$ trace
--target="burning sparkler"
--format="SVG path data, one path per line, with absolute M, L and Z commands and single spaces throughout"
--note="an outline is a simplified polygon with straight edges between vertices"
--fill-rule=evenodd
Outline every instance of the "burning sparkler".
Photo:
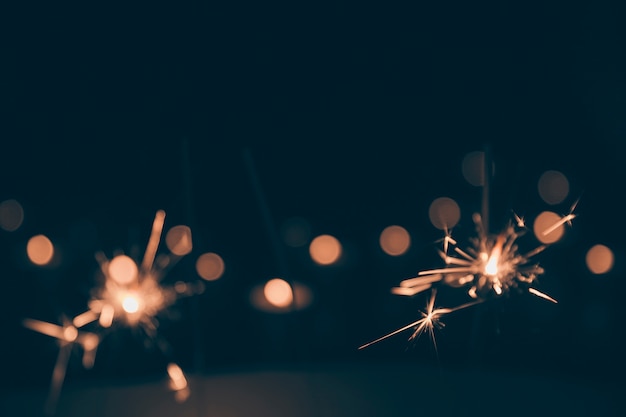
M 66 373 L 68 362 L 74 346 L 79 345 L 83 351 L 82 365 L 89 370 L 94 364 L 96 351 L 99 344 L 100 338 L 97 334 L 90 332 L 79 331 L 77 326 L 70 320 L 66 317 L 62 317 L 63 324 L 59 325 L 43 321 L 32 319 L 23 319 L 23 325 L 30 329 L 57 339 L 59 346 L 59 351 L 52 375 L 49 392 L 46 401 L 44 411 L 49 415 L 53 414 L 59 397 Z
M 182 231 L 177 238 L 168 240 L 169 254 L 157 254 L 165 218 L 165 212 L 161 210 L 156 213 L 148 243 L 141 264 L 127 255 L 120 254 L 109 260 L 103 253 L 97 253 L 96 258 L 100 267 L 100 274 L 103 281 L 102 286 L 95 289 L 88 304 L 89 309 L 71 320 L 65 319 L 62 326 L 31 319 L 23 320 L 24 327 L 55 337 L 60 341 L 61 347 L 53 374 L 52 385 L 46 408 L 48 412 L 53 412 L 64 378 L 71 348 L 77 342 L 84 350 L 83 365 L 89 369 L 95 361 L 95 352 L 103 336 L 94 333 L 77 330 L 91 323 L 97 322 L 102 333 L 113 328 L 114 324 L 140 329 L 149 342 L 154 343 L 166 357 L 171 355 L 169 344 L 158 334 L 158 323 L 157 316 L 182 297 L 199 294 L 204 291 L 204 284 L 200 281 L 195 284 L 180 281 L 171 286 L 161 286 L 161 281 L 167 273 L 180 259 L 191 251 L 192 246 L 189 228 L 182 227 Z M 176 399 L 183 402 L 189 394 L 186 379 L 182 370 L 176 363 L 170 361 L 167 371 L 170 381 L 170 386 L 176 393 Z
M 421 312 L 422 318 L 382 337 L 358 347 L 362 349 L 413 327 L 414 331 L 409 340 L 415 339 L 425 331 L 429 333 L 434 345 L 434 328 L 443 326 L 440 319 L 443 315 L 466 308 L 491 299 L 506 296 L 514 290 L 528 293 L 557 304 L 554 298 L 535 288 L 537 277 L 544 273 L 544 269 L 532 258 L 546 249 L 548 245 L 542 244 L 524 254 L 519 251 L 518 239 L 526 234 L 528 230 L 522 217 L 513 212 L 513 217 L 502 231 L 495 235 L 488 232 L 488 174 L 483 185 L 483 214 L 476 213 L 472 216 L 477 236 L 470 239 L 470 246 L 462 249 L 446 228 L 445 236 L 441 240 L 443 248 L 437 251 L 445 264 L 443 268 L 430 269 L 419 272 L 416 277 L 404 280 L 398 286 L 391 289 L 393 295 L 412 296 L 431 290 L 431 295 L 425 312 Z M 453 308 L 434 308 L 437 285 L 465 289 L 472 301 Z M 568 213 L 543 230 L 540 235 L 547 236 L 555 232 L 565 224 L 569 224 L 577 216 L 573 213 L 577 203 L 575 202 Z

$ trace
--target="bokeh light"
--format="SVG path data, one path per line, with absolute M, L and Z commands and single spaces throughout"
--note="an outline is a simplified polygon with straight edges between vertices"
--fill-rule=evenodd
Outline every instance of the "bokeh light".
M 253 307 L 261 311 L 272 313 L 287 313 L 294 310 L 302 310 L 310 306 L 313 300 L 313 295 L 311 290 L 307 285 L 297 282 L 288 283 L 283 278 L 273 278 L 264 283 L 257 285 L 250 290 L 250 301 Z
M 182 225 L 171 227 L 167 233 L 165 239 L 166 246 L 170 250 L 172 254 L 179 256 L 184 256 L 190 253 L 193 247 L 192 242 L 191 230 L 188 226 Z
M 286 220 L 281 227 L 281 234 L 285 244 L 291 247 L 302 247 L 308 243 L 311 235 L 311 228 L 309 223 L 306 219 L 299 217 L 293 217 Z
M 100 339 L 99 339 L 98 335 L 89 333 L 84 335 L 83 340 L 83 346 L 85 351 L 92 351 L 98 347 L 99 343 Z M 94 364 L 91 364 L 91 366 L 86 365 L 87 368 L 89 368 Z M 96 358 L 92 356 L 90 359 L 94 359 Z
M 309 252 L 311 257 L 317 264 L 324 265 L 329 265 L 335 263 L 340 257 L 342 253 L 342 245 L 335 237 L 327 234 L 317 236 L 317 237 L 312 240 L 309 246 Z
M 132 283 L 138 278 L 138 268 L 136 263 L 133 259 L 126 255 L 117 255 L 109 262 L 108 268 L 109 276 L 117 283 L 121 285 L 127 285 Z
M 225 264 L 223 260 L 220 255 L 211 252 L 207 252 L 199 256 L 196 262 L 196 271 L 200 277 L 208 281 L 218 280 L 223 274 L 225 270 Z
M 538 181 L 538 191 L 540 196 L 547 204 L 554 205 L 563 202 L 569 193 L 569 182 L 565 175 L 558 171 L 552 170 L 548 170 L 541 175 Z
M 460 213 L 460 208 L 456 201 L 448 197 L 439 197 L 432 202 L 429 208 L 429 217 L 431 222 L 437 229 L 444 230 L 448 230 L 454 227 L 460 219 L 461 211 Z
M 404 254 L 409 249 L 411 241 L 408 231 L 403 227 L 396 225 L 392 225 L 385 228 L 381 233 L 379 239 L 379 243 L 382 250 L 387 254 L 393 256 L 398 256 Z
M 277 307 L 282 308 L 289 306 L 293 300 L 293 292 L 289 283 L 282 279 L 278 278 L 272 278 L 264 286 L 263 294 L 269 303 Z
M 11 232 L 16 231 L 20 227 L 22 223 L 24 218 L 24 214 L 23 209 L 20 203 L 13 199 L 3 201 L 0 205 L 0 226 L 3 230 Z
M 467 182 L 474 186 L 482 186 L 484 182 L 484 152 L 480 151 L 473 151 L 465 155 L 462 162 L 462 173 L 464 177 Z
M 31 237 L 28 241 L 27 246 L 27 254 L 30 261 L 36 265 L 43 266 L 49 264 L 53 257 L 54 253 L 54 247 L 49 238 L 42 234 Z
M 589 249 L 586 254 L 586 264 L 589 270 L 594 274 L 604 274 L 612 270 L 614 263 L 614 255 L 612 250 L 606 246 L 601 244 L 596 244 Z
M 76 327 L 70 325 L 70 326 L 65 327 L 63 330 L 63 339 L 68 342 L 73 342 L 77 339 L 78 335 L 78 331 Z
M 181 403 L 188 399 L 190 392 L 188 388 L 188 384 L 184 373 L 181 368 L 177 364 L 173 363 L 169 363 L 167 367 L 167 372 L 170 379 L 170 388 L 176 392 L 175 398 L 177 402 Z
M 537 239 L 544 244 L 548 244 L 556 242 L 561 239 L 564 233 L 564 226 L 561 224 L 548 233 L 545 232 L 552 229 L 554 225 L 561 220 L 561 216 L 551 211 L 544 211 L 538 215 L 533 224 L 533 231 Z

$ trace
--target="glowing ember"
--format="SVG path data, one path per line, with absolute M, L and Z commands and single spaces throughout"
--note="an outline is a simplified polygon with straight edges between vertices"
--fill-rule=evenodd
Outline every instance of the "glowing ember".
M 187 296 L 197 294 L 203 291 L 204 287 L 201 283 L 196 286 L 187 286 L 191 289 L 187 291 L 178 291 L 176 285 L 170 286 L 162 286 L 160 282 L 166 274 L 187 251 L 180 251 L 166 255 L 162 254 L 156 257 L 165 219 L 165 212 L 161 210 L 156 213 L 148 243 L 141 264 L 127 255 L 118 255 L 109 261 L 103 253 L 98 253 L 96 257 L 99 263 L 103 281 L 102 287 L 95 289 L 92 300 L 88 304 L 93 317 L 98 317 L 100 324 L 104 327 L 110 327 L 114 322 L 132 326 L 140 326 L 148 335 L 153 334 L 158 325 L 155 319 L 156 315 L 173 304 L 183 295 Z M 186 228 L 185 237 L 190 248 L 190 231 Z

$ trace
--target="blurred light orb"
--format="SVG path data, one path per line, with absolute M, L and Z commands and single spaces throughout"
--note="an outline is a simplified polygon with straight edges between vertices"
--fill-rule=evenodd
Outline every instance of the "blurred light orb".
M 78 335 L 78 331 L 76 327 L 72 326 L 68 326 L 63 329 L 63 337 L 65 341 L 69 342 L 73 342 L 77 339 Z
M 140 304 L 138 298 L 134 295 L 129 295 L 131 294 L 124 296 L 121 303 L 123 310 L 128 313 L 131 314 L 135 313 L 139 311 Z
M 282 224 L 281 231 L 282 237 L 285 243 L 286 244 L 291 247 L 301 247 L 307 244 L 310 238 L 311 232 L 311 228 L 309 223 L 306 219 L 299 217 L 293 217 L 288 219 Z
M 297 282 L 288 283 L 280 278 L 273 278 L 279 281 L 274 281 L 270 280 L 264 284 L 260 284 L 253 287 L 250 292 L 250 301 L 253 307 L 261 311 L 280 314 L 287 313 L 294 310 L 302 310 L 308 307 L 312 304 L 313 297 L 311 289 L 304 284 Z
M 84 335 L 82 343 L 84 350 L 89 351 L 95 349 L 98 345 L 100 341 L 99 337 L 95 334 L 93 334 L 89 333 Z
M 485 155 L 483 151 L 474 151 L 466 154 L 462 161 L 462 172 L 463 176 L 468 183 L 474 186 L 482 186 L 484 183 L 484 167 Z
M 429 217 L 431 222 L 437 229 L 444 230 L 448 230 L 454 227 L 460 219 L 460 208 L 456 201 L 448 197 L 439 197 L 432 202 L 429 208 Z
M 179 294 L 183 294 L 187 292 L 188 290 L 188 286 L 186 282 L 182 281 L 177 281 L 174 285 L 174 290 Z
M 557 223 L 561 220 L 561 216 L 551 211 L 544 211 L 538 215 L 533 224 L 533 231 L 537 239 L 544 244 L 548 244 L 556 242 L 561 239 L 564 233 L 564 227 L 562 224 L 547 234 L 546 231 L 553 227 Z
M 190 253 L 193 247 L 192 242 L 191 230 L 188 226 L 182 225 L 178 225 L 171 228 L 167 233 L 165 239 L 166 245 L 173 254 L 179 256 L 184 256 Z
M 177 364 L 173 363 L 169 363 L 167 367 L 167 372 L 170 378 L 170 388 L 176 392 L 175 398 L 177 402 L 183 402 L 189 397 L 189 393 L 187 381 L 183 372 L 181 368 Z
M 117 255 L 109 262 L 108 268 L 109 276 L 117 283 L 121 285 L 127 285 L 135 282 L 138 276 L 138 268 L 136 263 L 133 259 L 126 255 Z
M 47 265 L 52 260 L 54 253 L 54 247 L 49 238 L 42 234 L 38 234 L 30 238 L 27 244 L 27 254 L 30 261 L 35 264 L 41 266 Z
M 290 284 L 284 280 L 279 278 L 272 278 L 264 286 L 263 293 L 268 302 L 273 305 L 280 308 L 284 308 L 290 305 L 293 301 L 293 292 Z
M 402 227 L 397 225 L 392 225 L 385 228 L 381 233 L 379 239 L 379 243 L 382 250 L 387 254 L 393 256 L 398 256 L 404 254 L 409 249 L 411 241 L 408 231 Z
M 541 175 L 538 181 L 538 191 L 540 196 L 547 204 L 554 205 L 563 202 L 569 193 L 569 182 L 565 175 L 558 171 L 552 170 L 548 170 Z
M 604 274 L 612 270 L 614 263 L 614 255 L 612 250 L 606 246 L 601 244 L 596 244 L 587 251 L 586 258 L 586 264 L 589 270 L 594 274 Z
M 329 265 L 335 263 L 340 257 L 342 253 L 342 245 L 334 236 L 326 234 L 318 236 L 312 240 L 309 246 L 309 252 L 311 257 L 317 264 L 324 265 Z
M 196 262 L 196 271 L 200 277 L 208 281 L 218 280 L 223 274 L 225 270 L 225 265 L 223 260 L 217 253 L 208 252 L 199 256 Z
M 24 218 L 24 214 L 23 209 L 20 203 L 13 199 L 3 201 L 0 205 L 0 226 L 3 230 L 11 232 L 16 231 L 20 227 L 22 223 Z

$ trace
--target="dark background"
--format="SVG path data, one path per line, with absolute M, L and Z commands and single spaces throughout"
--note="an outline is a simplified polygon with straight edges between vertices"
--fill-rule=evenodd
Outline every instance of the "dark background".
M 623 244 L 622 194 L 626 125 L 624 33 L 619 8 L 609 4 L 568 2 L 460 4 L 428 2 L 418 5 L 339 1 L 335 2 L 235 2 L 175 5 L 44 5 L 7 10 L 0 91 L 2 99 L 2 144 L 0 148 L 0 200 L 15 198 L 25 207 L 25 221 L 18 231 L 0 233 L 1 250 L 3 383 L 13 387 L 47 386 L 56 356 L 55 341 L 19 326 L 24 316 L 57 323 L 60 312 L 72 316 L 84 311 L 97 266 L 93 254 L 146 246 L 155 210 L 166 210 L 165 229 L 180 223 L 192 226 L 195 250 L 180 263 L 169 278 L 195 281 L 194 261 L 202 251 L 218 252 L 225 260 L 227 272 L 202 295 L 176 303 L 177 320 L 163 320 L 160 332 L 171 341 L 177 363 L 192 373 L 210 373 L 220 369 L 298 365 L 322 362 L 414 362 L 463 369 L 467 367 L 618 382 L 623 378 Z M 531 218 L 547 208 L 565 214 L 578 196 L 577 217 L 563 240 L 537 257 L 546 270 L 541 287 L 560 301 L 557 306 L 529 296 L 455 313 L 437 335 L 438 356 L 425 338 L 410 348 L 405 333 L 361 351 L 357 347 L 416 319 L 426 300 L 391 296 L 388 289 L 419 271 L 440 265 L 432 243 L 441 236 L 427 218 L 431 200 L 446 195 L 460 203 L 462 218 L 454 236 L 461 239 L 472 235 L 471 213 L 480 209 L 481 191 L 463 180 L 460 163 L 466 153 L 490 148 L 496 168 L 491 197 L 494 228 L 505 221 L 511 208 Z M 119 334 L 101 345 L 94 370 L 82 370 L 76 353 L 68 369 L 68 381 L 162 376 L 165 360 L 156 352 L 148 352 L 130 335 Z M 273 276 L 286 276 L 311 286 L 315 300 L 309 309 L 288 316 L 259 312 L 248 302 L 250 289 Z M 310 222 L 312 235 L 331 233 L 344 244 L 345 256 L 337 266 L 316 267 L 305 249 L 272 244 L 272 234 L 294 215 Z M 561 206 L 548 207 L 535 191 L 539 175 L 550 168 L 563 172 L 570 181 L 571 194 Z M 28 237 L 42 232 L 61 249 L 62 260 L 56 267 L 38 268 L 28 264 L 23 251 Z M 378 234 L 389 224 L 401 224 L 412 234 L 413 244 L 408 254 L 393 259 L 378 249 Z M 595 277 L 585 268 L 585 251 L 598 242 L 612 248 L 617 260 L 611 273 Z M 254 180 L 259 182 L 273 221 L 268 224 L 255 193 Z M 243 154 L 252 155 L 257 177 L 251 176 Z

